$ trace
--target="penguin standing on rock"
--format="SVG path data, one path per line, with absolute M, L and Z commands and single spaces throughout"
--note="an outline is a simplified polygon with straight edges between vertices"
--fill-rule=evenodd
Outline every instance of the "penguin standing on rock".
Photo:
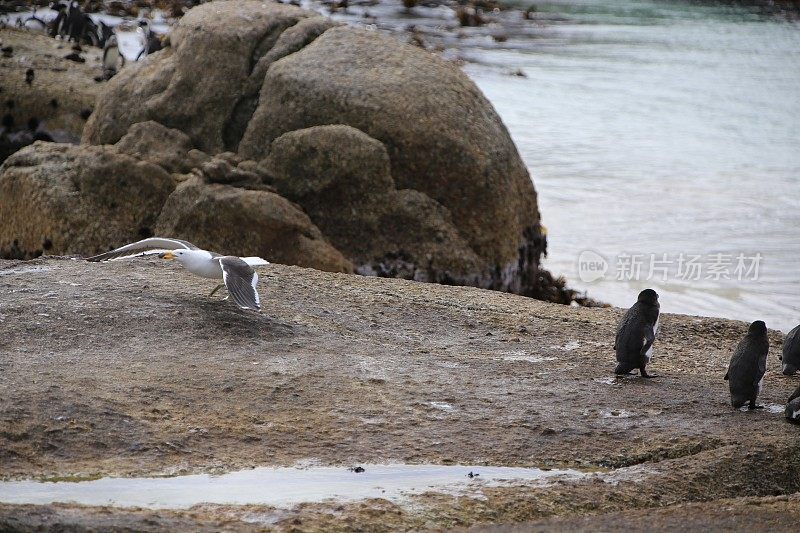
M 759 409 L 764 407 L 756 405 L 756 400 L 761 390 L 763 377 L 766 371 L 766 364 L 769 347 L 766 324 L 762 321 L 755 321 L 749 327 L 748 332 L 736 347 L 729 364 L 728 371 L 723 378 L 729 381 L 729 385 L 732 406 L 737 410 L 749 402 L 748 410 Z
M 109 79 L 115 75 L 122 66 L 124 66 L 125 58 L 119 51 L 117 37 L 112 34 L 108 39 L 105 44 L 102 63 L 103 67 L 103 71 L 105 79 Z
M 652 347 L 658 331 L 660 307 L 658 300 L 658 294 L 652 289 L 644 289 L 638 296 L 637 302 L 626 312 L 621 321 L 618 328 L 614 347 L 618 364 L 614 373 L 620 375 L 631 374 L 633 370 L 638 368 L 642 377 L 647 378 L 657 377 L 646 373 L 646 367 L 652 356 Z
M 782 354 L 779 358 L 782 364 L 782 372 L 786 375 L 794 375 L 800 368 L 800 324 L 788 333 L 783 343 Z
M 800 424 L 800 385 L 789 398 L 785 411 L 785 416 L 788 421 L 795 423 Z

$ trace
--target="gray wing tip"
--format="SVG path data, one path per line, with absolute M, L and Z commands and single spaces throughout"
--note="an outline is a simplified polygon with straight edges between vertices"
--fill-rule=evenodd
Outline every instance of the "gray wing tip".
M 218 259 L 223 271 L 223 281 L 227 288 L 229 293 L 235 302 L 240 308 L 256 311 L 260 311 L 261 307 L 257 291 L 255 285 L 258 278 L 256 273 L 245 261 L 238 257 L 232 256 L 223 256 Z

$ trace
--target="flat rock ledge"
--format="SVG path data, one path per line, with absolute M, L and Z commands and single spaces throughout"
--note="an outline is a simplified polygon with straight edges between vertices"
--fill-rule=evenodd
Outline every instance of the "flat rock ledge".
M 182 512 L 66 506 L 0 505 L 0 529 L 60 528 L 198 531 L 211 530 L 406 530 L 478 527 L 494 530 L 611 530 L 623 528 L 663 530 L 681 526 L 709 531 L 756 523 L 773 531 L 794 531 L 800 517 L 800 428 L 785 422 L 772 406 L 782 406 L 799 380 L 779 373 L 780 332 L 770 332 L 771 350 L 761 401 L 769 408 L 755 412 L 732 411 L 723 377 L 729 354 L 748 326 L 738 321 L 664 314 L 652 366 L 659 379 L 613 379 L 613 333 L 621 309 L 566 307 L 493 291 L 333 273 L 274 264 L 261 271 L 262 314 L 240 311 L 229 302 L 206 296 L 214 282 L 193 277 L 176 265 L 154 259 L 98 264 L 67 258 L 44 257 L 29 262 L 0 261 L 0 467 L 3 479 L 41 479 L 216 472 L 310 461 L 345 467 L 376 462 L 566 467 L 592 473 L 578 481 L 560 480 L 547 485 L 483 486 L 460 496 L 435 492 L 414 496 L 405 504 L 382 499 L 302 505 L 289 509 L 203 505 Z

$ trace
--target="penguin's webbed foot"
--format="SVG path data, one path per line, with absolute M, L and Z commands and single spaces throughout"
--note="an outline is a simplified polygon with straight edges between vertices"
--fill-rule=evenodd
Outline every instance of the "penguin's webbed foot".
M 764 409 L 764 406 L 762 405 L 756 405 L 755 402 L 750 402 L 749 407 L 748 405 L 748 410 L 751 410 Z
M 653 374 L 649 374 L 643 369 L 641 369 L 640 374 L 642 378 L 648 378 L 646 379 L 656 378 L 660 376 Z

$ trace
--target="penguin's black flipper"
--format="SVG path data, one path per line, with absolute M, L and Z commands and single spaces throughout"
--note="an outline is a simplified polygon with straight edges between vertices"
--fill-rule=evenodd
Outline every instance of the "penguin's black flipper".
M 643 345 L 640 352 L 642 356 L 646 355 L 652 346 L 654 342 L 655 338 L 655 333 L 653 329 L 649 327 L 645 326 L 644 331 Z
M 727 381 L 728 379 L 729 381 L 729 372 L 726 372 L 726 373 L 723 379 Z
M 798 386 L 798 387 L 792 394 L 787 401 L 787 403 L 788 403 L 797 398 L 800 398 L 800 386 Z

